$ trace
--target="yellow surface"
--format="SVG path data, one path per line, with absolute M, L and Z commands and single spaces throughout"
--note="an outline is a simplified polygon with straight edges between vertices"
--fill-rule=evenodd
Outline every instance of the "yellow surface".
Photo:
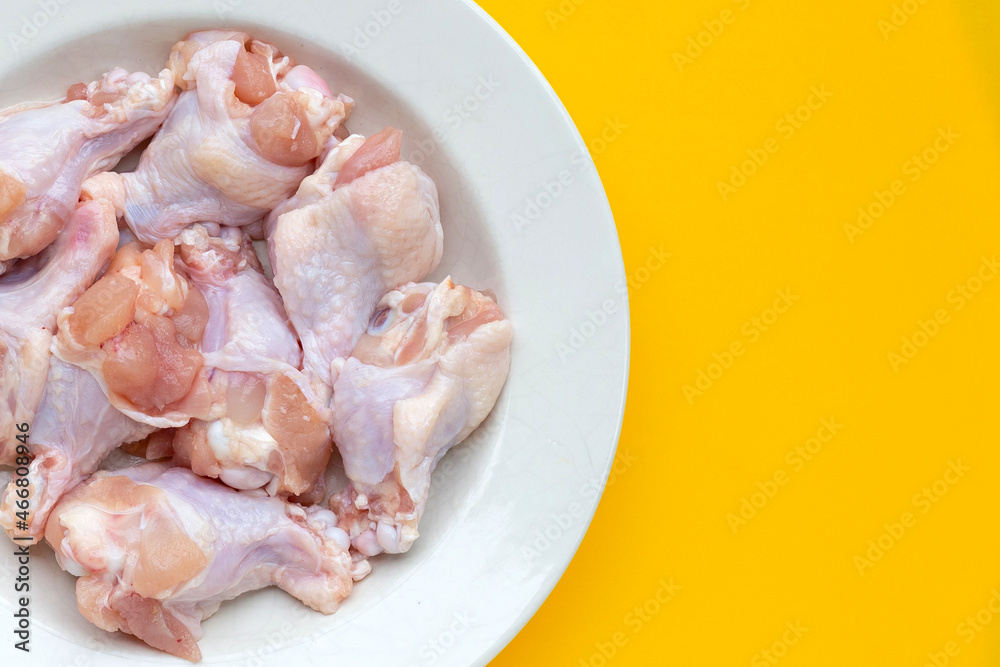
M 497 667 L 532 665 L 1000 665 L 1000 613 L 1000 549 L 1000 454 L 997 413 L 1000 370 L 1000 283 L 989 263 L 1000 258 L 1000 9 L 995 1 L 895 0 L 870 1 L 712 0 L 621 2 L 602 0 L 483 0 L 482 4 L 524 48 L 559 93 L 593 152 L 615 213 L 629 276 L 633 359 L 619 465 L 582 547 L 548 601 L 493 663 Z M 658 272 L 642 268 L 660 246 L 672 256 Z M 720 33 L 679 59 L 708 23 Z M 756 155 L 743 182 L 731 172 Z M 797 112 L 804 120 L 796 127 L 784 117 Z M 859 206 L 874 214 L 859 226 Z M 914 162 L 926 149 L 931 164 Z

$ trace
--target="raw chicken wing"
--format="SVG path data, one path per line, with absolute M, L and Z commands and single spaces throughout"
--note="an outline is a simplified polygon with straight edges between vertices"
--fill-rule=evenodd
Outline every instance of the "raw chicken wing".
M 276 585 L 319 612 L 333 614 L 358 580 L 371 570 L 366 560 L 352 561 L 347 534 L 337 527 L 333 513 L 318 507 L 307 508 L 258 494 L 235 491 L 215 481 L 202 478 L 183 468 L 171 468 L 161 463 L 148 463 L 115 472 L 98 472 L 63 498 L 51 515 L 45 534 L 61 567 L 77 577 L 77 604 L 82 615 L 103 630 L 131 633 L 151 646 L 194 662 L 202 658 L 197 642 L 202 635 L 201 621 L 216 612 L 222 602 L 252 590 Z
M 164 121 L 174 101 L 175 86 L 172 73 L 166 69 L 155 79 L 144 73 L 130 73 L 116 68 L 100 80 L 87 85 L 80 83 L 70 87 L 66 97 L 57 102 L 24 104 L 0 111 L 0 273 L 11 265 L 11 259 L 31 257 L 53 242 L 80 198 L 81 184 L 92 175 L 109 170 L 126 154 L 156 131 Z
M 332 365 L 335 359 L 347 357 L 366 327 L 379 299 L 390 289 L 410 281 L 421 280 L 436 268 L 442 256 L 443 240 L 436 186 L 417 166 L 400 160 L 400 132 L 389 128 L 367 140 L 354 134 L 332 149 L 319 170 L 303 182 L 295 197 L 274 211 L 269 221 L 269 251 L 278 289 L 304 348 L 304 368 L 318 395 L 327 401 L 336 377 Z
M 289 197 L 312 170 L 323 146 L 354 106 L 351 99 L 333 95 L 326 84 L 309 68 L 295 65 L 272 45 L 252 39 L 247 33 L 212 31 L 192 34 L 174 47 L 168 63 L 182 92 L 164 126 L 147 149 L 136 172 L 119 176 L 112 173 L 94 182 L 93 195 L 114 199 L 137 238 L 150 244 L 173 237 L 191 223 L 206 222 L 240 226 L 258 222 L 278 204 Z
M 195 416 L 207 417 L 211 414 L 212 400 L 202 356 L 197 348 L 208 320 L 208 307 L 204 296 L 174 264 L 174 243 L 162 240 L 152 249 L 142 250 L 137 243 L 126 244 L 116 253 L 106 274 L 58 316 L 58 331 L 52 352 L 59 358 L 90 372 L 106 393 L 112 405 L 133 419 L 160 428 L 182 426 Z
M 30 430 L 28 449 L 33 458 L 29 467 L 27 487 L 17 487 L 13 481 L 7 488 L 0 503 L 0 524 L 10 537 L 42 539 L 50 511 L 62 496 L 95 470 L 109 453 L 123 443 L 142 439 L 153 431 L 152 427 L 133 421 L 112 406 L 96 381 L 87 372 L 53 358 L 43 395 Z M 18 527 L 18 512 L 27 512 L 26 528 Z M 19 489 L 26 489 L 25 498 L 18 494 Z
M 174 441 L 174 461 L 204 476 L 218 478 L 236 489 L 266 488 L 269 494 L 284 493 L 299 495 L 312 490 L 323 474 L 332 451 L 329 430 L 300 367 L 302 352 L 277 292 L 264 275 L 249 238 L 236 228 L 223 228 L 220 237 L 211 237 L 203 226 L 196 225 L 179 236 L 181 258 L 194 286 L 204 295 L 208 305 L 209 317 L 200 347 L 209 376 L 218 418 L 209 421 L 195 420 L 177 431 Z
M 409 284 L 389 293 L 381 300 L 368 328 L 339 373 L 333 396 L 333 435 L 343 459 L 350 486 L 331 499 L 331 506 L 341 518 L 341 527 L 350 533 L 354 546 L 365 555 L 406 552 L 418 536 L 417 525 L 425 507 L 433 469 L 449 448 L 465 439 L 492 410 L 509 371 L 512 328 L 493 299 L 467 287 L 453 284 L 450 278 L 439 284 Z
M 71 303 L 90 286 L 114 252 L 118 239 L 118 231 L 113 208 L 105 201 L 92 201 L 78 205 L 56 242 L 39 255 L 21 262 L 15 270 L 0 279 L 0 365 L 0 464 L 11 464 L 15 461 L 17 424 L 30 423 L 44 391 L 50 363 L 50 346 L 58 312 Z

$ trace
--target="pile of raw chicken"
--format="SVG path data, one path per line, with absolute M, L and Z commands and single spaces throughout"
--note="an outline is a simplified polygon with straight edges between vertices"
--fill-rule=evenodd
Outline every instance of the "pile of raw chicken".
M 0 505 L 0 524 L 18 544 L 46 540 L 62 568 L 76 577 L 80 613 L 101 629 L 128 632 L 154 647 L 193 661 L 200 660 L 201 621 L 242 592 L 275 585 L 322 613 L 333 613 L 379 553 L 405 553 L 416 540 L 436 461 L 473 431 L 492 410 L 508 374 L 512 329 L 492 296 L 446 280 L 438 284 L 421 282 L 440 263 L 443 239 L 436 186 L 417 166 L 400 160 L 401 133 L 390 127 L 366 139 L 344 129 L 355 102 L 331 90 L 315 72 L 243 32 L 213 31 L 192 34 L 174 46 L 159 77 L 116 69 L 93 83 L 72 85 L 58 102 L 23 104 L 0 112 L 0 462 L 17 471 Z M 122 446 L 150 461 L 116 470 L 98 470 L 110 452 Z M 334 446 L 338 449 L 349 483 L 333 494 L 324 481 Z M 111 172 L 125 155 L 151 137 L 134 173 Z M 266 256 L 255 253 L 254 240 L 266 240 Z

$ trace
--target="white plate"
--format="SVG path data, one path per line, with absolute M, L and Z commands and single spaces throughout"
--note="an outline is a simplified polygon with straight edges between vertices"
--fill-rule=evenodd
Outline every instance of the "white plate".
M 481 289 L 493 288 L 516 330 L 510 379 L 493 414 L 480 430 L 441 461 L 417 544 L 407 555 L 375 558 L 373 574 L 359 584 L 339 612 L 329 617 L 313 612 L 275 588 L 242 596 L 204 623 L 203 662 L 245 665 L 485 665 L 514 636 L 552 590 L 580 543 L 599 500 L 616 449 L 627 385 L 629 330 L 622 257 L 606 195 L 582 139 L 554 92 L 523 52 L 481 9 L 466 1 L 369 0 L 296 2 L 285 0 L 171 0 L 149 4 L 116 0 L 4 0 L 0 17 L 0 104 L 59 97 L 72 82 L 92 79 L 116 65 L 153 72 L 161 69 L 171 44 L 193 29 L 240 26 L 318 69 L 335 90 L 353 95 L 359 103 L 348 127 L 366 134 L 391 124 L 404 130 L 404 157 L 421 165 L 440 186 L 446 252 L 438 274 Z M 13 650 L 14 561 L 8 549 L 0 557 L 0 654 L 3 664 L 105 666 L 182 662 L 120 633 L 104 633 L 82 619 L 75 608 L 72 577 L 58 570 L 47 546 L 33 549 L 31 571 L 32 653 Z

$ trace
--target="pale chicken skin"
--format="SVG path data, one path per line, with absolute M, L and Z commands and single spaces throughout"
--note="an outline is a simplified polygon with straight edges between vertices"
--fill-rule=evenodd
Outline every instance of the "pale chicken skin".
M 299 495 L 316 490 L 332 451 L 326 413 L 300 369 L 302 352 L 278 294 L 263 273 L 249 237 L 238 228 L 221 228 L 214 237 L 204 225 L 195 225 L 181 232 L 175 243 L 163 240 L 145 251 L 135 242 L 120 249 L 103 278 L 59 316 L 59 330 L 54 348 L 58 357 L 91 373 L 114 406 L 133 419 L 160 428 L 176 428 L 170 453 L 176 463 L 240 489 L 264 488 L 269 494 Z
M 0 110 L 0 378 L 0 462 L 28 467 L 0 496 L 0 526 L 21 545 L 46 539 L 62 568 L 74 576 L 80 614 L 104 631 L 129 633 L 152 647 L 191 661 L 200 661 L 201 623 L 230 598 L 275 585 L 319 612 L 332 614 L 369 570 L 369 556 L 406 553 L 418 537 L 436 463 L 485 420 L 498 401 L 509 371 L 512 328 L 493 296 L 451 282 L 423 283 L 443 259 L 443 233 L 437 187 L 419 167 L 401 160 L 402 132 L 390 127 L 365 139 L 344 128 L 355 101 L 332 90 L 317 73 L 243 31 L 193 32 L 174 46 L 158 79 L 117 69 L 95 83 L 72 85 L 63 100 Z M 123 445 L 126 452 L 161 460 L 115 471 L 97 470 L 114 449 Z M 336 445 L 349 483 L 329 498 L 325 472 Z M 111 172 L 125 154 L 151 136 L 134 173 Z M 252 244 L 266 237 L 271 271 L 266 274 Z M 31 424 L 24 449 L 15 437 Z
M 205 296 L 210 314 L 200 345 L 214 400 L 213 420 L 195 420 L 177 431 L 173 441 L 174 461 L 202 475 L 217 478 L 237 489 L 263 488 L 270 494 L 303 494 L 313 490 L 322 477 L 332 451 L 328 426 L 306 380 L 299 370 L 303 354 L 276 290 L 265 277 L 249 238 L 238 229 L 225 228 L 219 237 L 211 237 L 203 226 L 197 225 L 179 235 L 180 256 L 194 287 Z
M 31 257 L 53 242 L 79 200 L 82 183 L 91 176 L 109 170 L 137 145 L 154 134 L 166 117 L 175 99 L 174 75 L 166 69 L 155 79 L 144 73 L 130 73 L 116 68 L 91 84 L 74 84 L 63 99 L 50 103 L 30 103 L 0 110 L 0 273 L 11 266 L 13 259 Z
M 91 195 L 113 199 L 136 238 L 150 244 L 173 237 L 191 223 L 204 222 L 241 226 L 257 223 L 275 206 L 292 195 L 304 177 L 311 173 L 323 146 L 349 114 L 354 102 L 345 96 L 334 96 L 325 82 L 308 67 L 297 66 L 273 46 L 237 32 L 211 31 L 194 33 L 174 47 L 168 63 L 182 92 L 164 125 L 142 157 L 138 170 L 125 175 L 107 174 L 92 182 Z
M 379 299 L 391 288 L 408 282 L 421 280 L 436 268 L 442 256 L 443 238 L 435 183 L 416 166 L 400 160 L 400 132 L 389 128 L 366 140 L 355 134 L 333 147 L 318 171 L 303 182 L 295 196 L 274 211 L 268 221 L 269 250 L 275 283 L 302 344 L 304 355 L 303 367 L 319 397 L 328 402 L 336 376 L 333 361 L 347 357 L 365 329 Z
M 91 201 L 79 205 L 71 215 L 57 241 L 40 254 L 19 264 L 16 270 L 0 279 L 0 365 L 0 464 L 11 464 L 15 460 L 17 424 L 31 423 L 45 388 L 50 364 L 50 347 L 58 313 L 71 303 L 91 285 L 113 254 L 118 241 L 118 231 L 113 208 L 107 202 Z
M 512 328 L 493 299 L 470 288 L 454 284 L 449 278 L 441 283 L 408 284 L 386 294 L 349 360 L 343 362 L 334 388 L 332 432 L 349 480 L 349 486 L 329 501 L 359 553 L 369 555 L 406 552 L 418 536 L 418 524 L 428 498 L 432 472 L 443 454 L 470 434 L 492 410 L 509 373 Z
M 112 406 L 96 381 L 87 372 L 53 358 L 44 392 L 30 429 L 28 451 L 33 458 L 28 469 L 27 486 L 9 485 L 0 500 L 0 524 L 10 537 L 25 543 L 42 539 L 49 514 L 61 497 L 96 469 L 110 452 L 122 444 L 139 440 L 152 433 L 153 427 L 133 421 Z M 24 526 L 16 527 L 25 515 Z
M 325 615 L 334 612 L 370 567 L 364 559 L 351 559 L 348 536 L 336 526 L 336 518 L 328 509 L 304 507 L 260 494 L 236 491 L 184 469 L 153 462 L 114 472 L 98 472 L 63 498 L 50 517 L 45 534 L 61 567 L 77 577 L 77 604 L 83 616 L 102 629 L 130 633 L 153 647 L 192 661 L 200 660 L 201 621 L 217 611 L 221 603 L 243 593 L 275 585 Z
M 208 418 L 212 412 L 212 396 L 202 356 L 198 349 L 209 317 L 206 299 L 175 264 L 175 247 L 171 241 L 161 241 L 151 249 L 143 249 L 138 243 L 130 243 L 118 250 L 105 274 L 69 307 L 63 309 L 57 317 L 57 334 L 51 350 L 58 358 L 88 371 L 100 385 L 112 404 L 132 419 L 160 428 L 183 426 L 193 417 Z

